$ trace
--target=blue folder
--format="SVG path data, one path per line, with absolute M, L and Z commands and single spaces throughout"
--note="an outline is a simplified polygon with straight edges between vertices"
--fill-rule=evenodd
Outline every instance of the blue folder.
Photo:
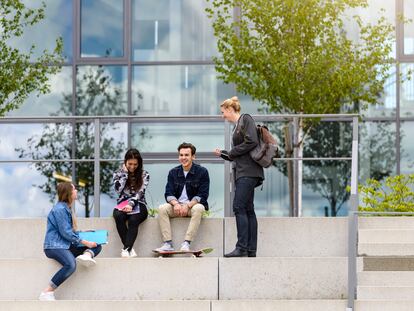
M 106 230 L 91 230 L 87 231 L 83 231 L 79 232 L 79 235 L 82 240 L 86 240 L 88 241 L 95 242 L 99 245 L 108 243 L 108 231 Z M 79 244 L 78 246 L 84 246 L 83 244 Z

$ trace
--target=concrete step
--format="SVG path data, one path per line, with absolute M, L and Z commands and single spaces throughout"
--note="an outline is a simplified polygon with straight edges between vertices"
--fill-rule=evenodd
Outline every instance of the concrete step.
M 218 259 L 213 257 L 207 258 L 138 258 L 124 259 L 96 258 L 97 265 L 88 269 L 79 265 L 76 271 L 56 292 L 56 299 L 97 300 L 195 300 L 203 300 L 218 299 Z M 61 267 L 58 263 L 50 259 L 0 259 L 0 300 L 18 300 L 37 299 L 40 292 L 46 286 L 53 275 Z
M 250 258 L 252 261 L 246 261 L 246 258 L 219 258 L 219 295 L 220 299 L 228 299 L 232 300 L 239 299 L 344 299 L 347 295 L 347 258 L 343 257 L 272 257 L 262 258 Z
M 384 300 L 386 299 L 378 300 L 362 300 L 358 299 L 355 303 L 355 311 L 413 311 L 414 301 L 411 297 L 411 300 L 401 300 L 403 301 L 395 300 Z
M 358 243 L 358 252 L 359 256 L 414 256 L 414 243 L 400 243 L 394 242 L 396 243 Z
M 372 299 L 391 300 L 408 300 L 413 299 L 414 295 L 414 286 L 357 286 L 357 295 L 358 299 L 369 299 L 374 300 Z
M 53 302 L 27 301 L 0 301 L 0 310 L 17 311 L 53 311 L 57 310 L 64 311 L 70 311 L 74 310 L 81 311 L 88 311 L 92 310 L 107 311 L 119 310 L 128 311 L 134 311 L 138 310 L 143 311 L 246 311 L 324 311 L 341 311 L 345 310 L 346 300 L 244 300 L 214 300 L 198 301 L 194 300 L 180 301 L 175 300 L 171 301 L 81 301 L 77 300 L 69 301 L 62 300 Z
M 210 311 L 210 301 L 206 300 L 202 301 L 192 300 L 179 300 L 157 301 L 136 301 L 114 300 L 87 301 L 83 300 L 59 300 L 51 302 L 47 301 L 48 302 L 34 300 L 22 301 L 0 301 L 0 310 L 17 311 L 57 311 L 55 310 L 64 311 L 89 311 L 93 310 L 102 311 L 111 311 L 115 310 L 130 311 L 161 311 Z
M 284 257 L 274 258 L 270 257 L 254 258 L 186 258 L 178 257 L 176 258 L 133 258 L 129 259 L 113 258 L 97 258 L 97 265 L 88 269 L 79 266 L 74 274 L 56 292 L 57 299 L 96 300 L 182 300 L 253 299 L 345 299 L 347 291 L 347 257 Z M 49 259 L 0 259 L 0 300 L 36 300 L 40 292 L 48 283 L 53 274 L 59 269 L 60 265 Z
M 387 257 L 362 257 L 362 271 L 414 271 L 414 257 L 396 257 L 389 256 Z
M 359 229 L 358 235 L 358 239 L 359 243 L 401 243 L 414 244 L 414 229 Z
M 0 219 L 0 236 L 7 237 L 7 243 L 0 244 L 0 258 L 45 258 L 43 251 L 43 244 L 46 227 L 46 219 Z M 192 244 L 193 249 L 211 247 L 215 250 L 206 256 L 216 257 L 223 255 L 223 219 L 217 218 L 207 218 L 202 220 L 197 237 Z M 101 258 L 119 258 L 122 245 L 118 234 L 116 230 L 115 223 L 112 218 L 79 218 L 78 221 L 80 230 L 93 229 L 104 229 L 108 230 L 109 238 L 109 243 L 103 246 L 103 249 L 100 255 Z M 163 244 L 157 219 L 153 218 L 148 218 L 139 228 L 139 232 L 134 247 L 139 257 L 153 257 L 152 250 Z M 180 245 L 183 240 L 189 222 L 189 218 L 177 218 L 171 220 L 173 236 L 173 240 L 176 247 Z
M 0 301 L 0 310 L 17 311 L 53 311 L 57 310 L 62 311 L 88 311 L 92 310 L 107 311 L 119 310 L 128 311 L 193 311 L 300 311 L 344 311 L 346 308 L 346 300 L 211 300 L 198 301 L 194 300 L 143 301 L 108 300 L 94 301 L 64 300 L 52 302 L 28 301 Z M 356 300 L 354 311 L 413 311 L 414 300 Z
M 414 230 L 414 217 L 396 216 L 398 217 L 359 217 L 358 224 L 359 229 L 409 229 Z
M 365 271 L 358 273 L 358 285 L 363 286 L 414 286 L 414 271 Z
M 258 218 L 259 231 L 257 257 L 296 257 L 300 256 L 307 257 L 340 257 L 347 256 L 347 217 L 301 218 L 277 217 L 275 218 Z M 7 243 L 0 243 L 0 258 L 44 258 L 42 248 L 46 226 L 46 219 L 0 219 L 0 236 L 6 237 Z M 212 257 L 218 257 L 223 255 L 224 244 L 227 252 L 233 250 L 237 237 L 234 218 L 203 218 L 197 237 L 192 244 L 193 249 L 208 247 L 214 248 L 214 252 L 208 255 Z M 79 218 L 79 228 L 84 230 L 89 229 L 107 229 L 109 233 L 109 244 L 105 245 L 101 254 L 100 258 L 114 258 L 119 257 L 122 246 L 112 218 Z M 149 218 L 140 226 L 135 248 L 139 257 L 152 257 L 152 249 L 159 247 L 161 243 L 161 237 L 157 219 Z M 177 248 L 182 241 L 190 219 L 176 218 L 172 220 L 173 240 Z
M 289 217 L 271 218 L 264 217 L 258 219 L 258 255 L 262 257 L 321 257 L 325 256 L 330 257 L 337 257 L 348 256 L 347 252 L 348 238 L 348 219 L 345 217 L 313 217 L 293 218 Z M 234 249 L 237 239 L 237 235 L 235 221 L 235 217 L 225 218 L 224 235 L 225 233 L 225 252 L 229 252 Z

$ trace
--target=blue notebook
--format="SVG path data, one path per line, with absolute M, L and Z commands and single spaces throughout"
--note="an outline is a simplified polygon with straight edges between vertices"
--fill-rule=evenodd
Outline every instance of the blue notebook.
M 86 240 L 88 241 L 95 242 L 99 245 L 108 243 L 108 231 L 106 230 L 92 230 L 88 231 L 83 231 L 79 232 L 79 235 L 82 240 Z M 84 246 L 83 244 L 79 244 L 78 246 Z

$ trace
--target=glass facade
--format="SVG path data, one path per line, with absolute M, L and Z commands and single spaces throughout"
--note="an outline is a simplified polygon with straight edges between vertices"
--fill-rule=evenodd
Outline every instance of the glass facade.
M 51 78 L 51 93 L 37 97 L 31 95 L 22 107 L 8 113 L 8 117 L 21 117 L 21 121 L 0 123 L 0 202 L 9 209 L 0 208 L 0 217 L 36 217 L 46 215 L 54 199 L 54 184 L 63 178 L 73 179 L 79 188 L 80 198 L 76 205 L 78 216 L 110 216 L 116 200 L 111 186 L 112 172 L 121 165 L 124 153 L 130 147 L 136 147 L 143 153 L 144 167 L 152 175 L 146 197 L 150 208 L 157 208 L 164 200 L 163 194 L 168 170 L 178 164 L 176 147 L 183 141 L 191 142 L 197 146 L 197 161 L 209 169 L 211 180 L 210 204 L 212 208 L 211 217 L 220 217 L 231 214 L 231 166 L 214 156 L 213 149 L 228 147 L 232 127 L 220 119 L 219 102 L 236 94 L 240 97 L 244 111 L 266 119 L 266 109 L 248 97 L 236 93 L 234 85 L 227 85 L 218 79 L 212 58 L 218 54 L 211 24 L 205 13 L 207 2 L 203 0 L 47 0 L 46 18 L 38 25 L 28 28 L 23 37 L 12 44 L 26 51 L 35 43 L 37 53 L 53 47 L 58 36 L 63 38 L 65 63 L 60 73 Z M 396 61 L 386 82 L 384 94 L 363 115 L 359 130 L 359 182 L 371 177 L 381 179 L 389 175 L 414 172 L 414 147 L 408 135 L 414 127 L 414 81 L 406 79 L 414 64 L 414 28 L 412 23 L 402 26 L 403 32 L 396 32 L 395 46 L 390 56 Z M 350 178 L 350 161 L 346 160 L 303 161 L 303 216 L 345 216 L 349 207 L 349 197 L 345 190 Z M 258 216 L 292 216 L 292 203 L 290 177 L 291 163 L 279 159 L 273 167 L 265 170 L 266 180 L 262 188 L 256 191 L 255 208 Z M 350 122 L 327 122 L 322 123 L 308 133 L 304 148 L 304 157 L 351 157 L 352 127 Z M 395 25 L 399 5 L 407 18 L 413 18 L 413 1 L 405 0 L 388 1 L 370 0 L 368 8 L 348 14 L 359 14 L 365 21 L 374 22 L 379 18 L 378 11 L 383 7 L 386 19 Z M 284 147 L 286 122 L 273 118 L 267 125 Z M 347 32 L 355 41 L 359 40 L 355 25 L 347 23 Z M 40 7 L 41 1 L 24 1 L 31 7 Z M 64 116 L 76 116 L 76 120 L 58 120 Z M 100 193 L 95 197 L 97 175 Z M 405 82 L 397 81 L 400 74 Z M 96 210 L 95 202 L 99 202 L 99 211 Z M 23 117 L 33 117 L 25 122 Z

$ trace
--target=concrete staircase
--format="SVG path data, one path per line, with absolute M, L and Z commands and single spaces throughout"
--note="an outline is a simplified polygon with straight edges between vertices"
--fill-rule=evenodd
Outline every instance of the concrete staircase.
M 214 252 L 202 258 L 179 257 L 171 258 L 158 258 L 150 251 L 162 243 L 156 219 L 148 219 L 141 227 L 135 247 L 139 257 L 130 259 L 119 258 L 121 246 L 112 218 L 79 219 L 81 229 L 109 229 L 110 241 L 97 259 L 97 266 L 89 269 L 78 267 L 74 275 L 56 291 L 57 302 L 37 302 L 38 294 L 59 266 L 56 262 L 45 257 L 42 250 L 45 223 L 45 219 L 0 219 L 0 284 L 0 310 L 115 310 L 146 310 L 248 311 L 252 310 L 291 311 L 342 311 L 346 310 L 347 282 L 347 218 L 259 218 L 259 242 L 257 258 L 223 258 L 223 253 L 233 249 L 236 237 L 234 218 L 204 219 L 193 248 L 214 247 Z M 385 271 L 387 267 L 401 266 L 410 267 L 411 262 L 394 262 L 401 257 L 383 257 L 366 253 L 371 244 L 389 240 L 375 240 L 378 236 L 368 230 L 381 230 L 385 218 L 379 218 L 379 223 L 370 219 L 360 221 L 360 248 L 366 256 L 362 256 L 359 261 L 358 283 L 358 299 L 355 305 L 356 311 L 413 310 L 414 301 L 406 300 L 414 296 L 412 271 Z M 188 219 L 173 219 L 174 241 L 177 247 L 182 240 Z M 393 222 L 398 218 L 394 218 L 385 229 L 396 230 L 411 230 Z M 395 261 L 379 262 L 390 258 Z M 386 243 L 393 245 L 392 239 Z
M 414 310 L 414 217 L 367 217 L 359 219 L 358 249 L 358 253 L 361 258 L 360 271 L 358 272 L 357 303 L 357 311 L 358 309 L 358 302 L 365 302 L 365 305 L 370 307 L 366 310 L 395 310 L 402 311 Z

